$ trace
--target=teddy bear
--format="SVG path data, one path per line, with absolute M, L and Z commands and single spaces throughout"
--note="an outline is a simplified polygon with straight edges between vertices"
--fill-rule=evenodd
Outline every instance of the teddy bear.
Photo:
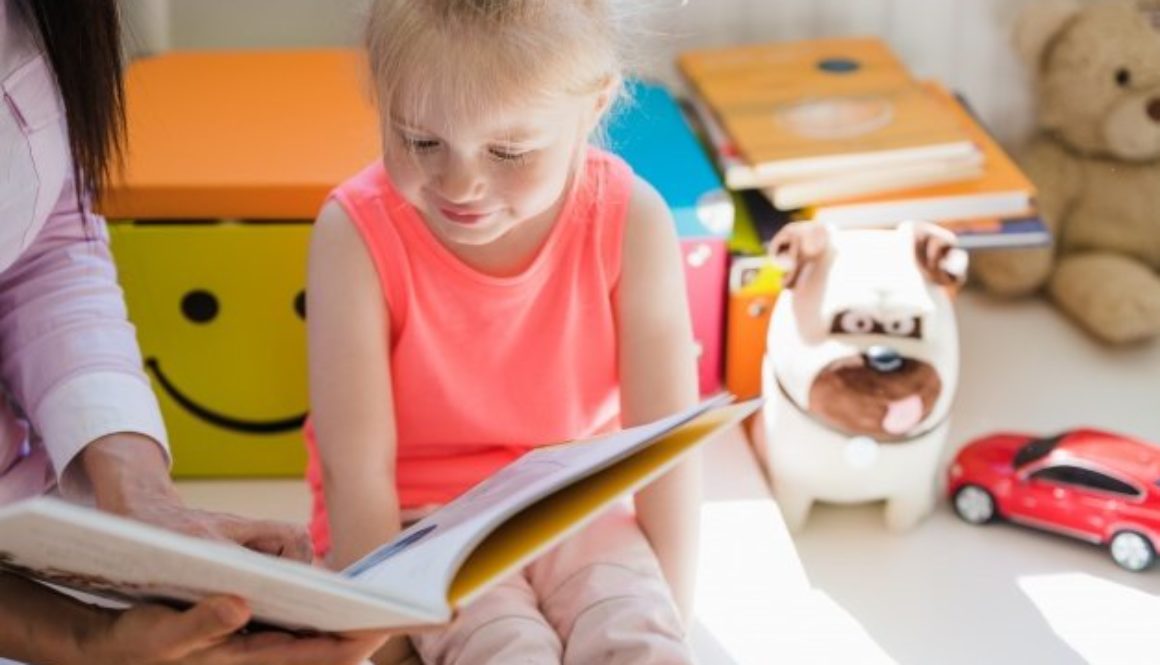
M 771 479 L 773 491 L 787 527 L 796 532 L 803 525 L 814 501 L 849 504 L 884 500 L 887 527 L 901 531 L 916 525 L 934 507 L 937 476 L 959 374 L 959 346 L 956 320 L 948 288 L 965 279 L 967 256 L 949 231 L 927 223 L 903 222 L 893 229 L 837 229 L 813 222 L 795 222 L 784 227 L 769 243 L 773 260 L 787 271 L 770 321 L 762 369 L 764 433 L 754 443 Z
M 1051 248 L 980 253 L 972 258 L 972 278 L 987 290 L 1002 296 L 1021 296 L 1043 290 L 1061 310 L 1096 338 L 1112 344 L 1139 342 L 1160 335 L 1160 0 L 1127 0 L 1081 4 L 1059 0 L 1043 0 L 1027 5 L 1015 27 L 1016 45 L 1032 73 L 1037 101 L 1037 131 L 1017 157 L 1038 190 L 1037 207 L 1056 240 Z

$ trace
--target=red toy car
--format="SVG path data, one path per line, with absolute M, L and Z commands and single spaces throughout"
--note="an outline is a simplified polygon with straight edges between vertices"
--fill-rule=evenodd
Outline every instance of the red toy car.
M 972 524 L 982 524 L 1000 517 L 1108 546 L 1113 560 L 1126 570 L 1141 571 L 1153 564 L 1160 544 L 1160 448 L 1129 437 L 1091 429 L 1079 429 L 1044 438 L 1015 434 L 998 434 L 978 439 L 965 446 L 957 455 L 948 473 L 948 494 L 959 517 Z

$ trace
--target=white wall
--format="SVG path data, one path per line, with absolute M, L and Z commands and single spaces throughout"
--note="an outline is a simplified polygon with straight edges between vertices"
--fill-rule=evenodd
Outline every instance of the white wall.
M 1030 122 L 1029 92 L 1023 71 L 1011 47 L 1009 37 L 1015 7 L 1028 0 L 688 0 L 624 0 L 648 4 L 651 10 L 645 28 L 654 35 L 648 73 L 674 85 L 678 82 L 671 64 L 674 54 L 691 47 L 833 35 L 875 34 L 887 39 L 918 76 L 938 78 L 965 95 L 995 133 L 1008 144 L 1025 134 Z M 356 44 L 367 0 L 127 0 L 126 7 L 128 29 L 136 35 L 135 52 L 154 52 L 168 49 L 290 47 Z

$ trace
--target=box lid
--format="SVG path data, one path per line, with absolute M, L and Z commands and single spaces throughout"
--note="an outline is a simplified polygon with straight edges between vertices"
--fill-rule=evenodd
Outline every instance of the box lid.
M 176 52 L 135 61 L 126 72 L 127 153 L 124 174 L 115 178 L 99 208 L 108 218 L 165 219 L 200 218 L 313 219 L 329 191 L 380 155 L 378 119 L 371 100 L 359 52 L 350 48 L 329 50 Z

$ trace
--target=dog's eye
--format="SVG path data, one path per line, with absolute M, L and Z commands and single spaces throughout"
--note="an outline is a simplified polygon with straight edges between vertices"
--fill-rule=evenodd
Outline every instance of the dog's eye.
M 868 334 L 874 331 L 875 325 L 875 320 L 869 315 L 865 313 L 853 311 L 845 311 L 838 316 L 834 326 L 835 331 L 851 334 Z
M 919 331 L 919 320 L 915 317 L 900 317 L 885 321 L 884 326 L 885 332 L 890 335 L 905 337 L 915 336 Z
M 1115 73 L 1115 80 L 1118 86 L 1123 87 L 1128 87 L 1131 83 L 1131 74 L 1129 70 L 1125 68 L 1118 68 Z

